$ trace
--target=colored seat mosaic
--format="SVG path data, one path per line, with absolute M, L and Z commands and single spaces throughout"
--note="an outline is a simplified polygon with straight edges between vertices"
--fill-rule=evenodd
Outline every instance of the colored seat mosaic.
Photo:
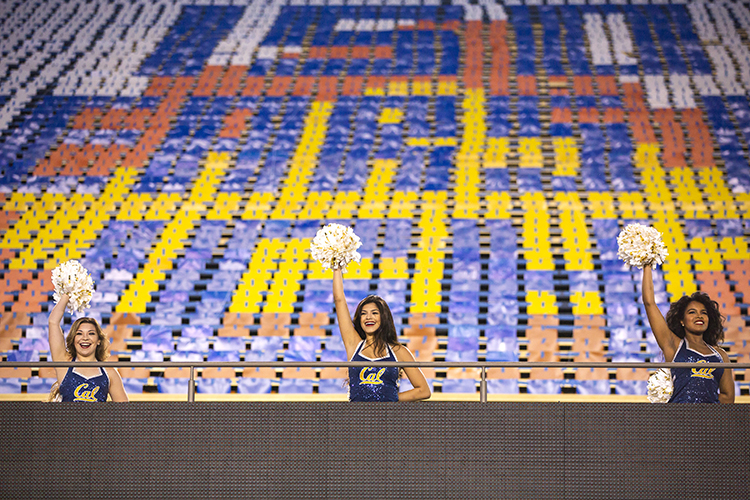
M 742 33 L 750 32 L 750 9 L 741 3 L 547 5 L 520 2 L 322 1 L 146 2 L 27 2 L 2 15 L 0 77 L 0 273 L 3 307 L 0 319 L 0 357 L 5 361 L 49 359 L 46 320 L 52 304 L 51 269 L 64 260 L 77 259 L 93 274 L 97 291 L 87 315 L 101 321 L 119 361 L 335 361 L 347 359 L 335 322 L 330 276 L 306 251 L 318 228 L 331 221 L 351 225 L 362 240 L 362 261 L 344 276 L 351 311 L 362 297 L 375 292 L 390 304 L 402 342 L 424 361 L 650 361 L 660 356 L 640 300 L 640 273 L 617 260 L 617 234 L 629 222 L 648 222 L 662 232 L 671 256 L 655 274 L 656 299 L 665 311 L 673 298 L 698 290 L 709 292 L 727 317 L 725 347 L 732 360 L 750 362 L 750 162 L 750 48 Z M 643 395 L 647 369 L 605 369 L 492 369 L 488 374 L 489 394 Z M 204 369 L 199 371 L 199 394 L 344 394 L 345 371 L 333 369 Z M 122 369 L 128 392 L 185 393 L 185 370 Z M 42 393 L 53 376 L 43 370 L 13 370 L 0 364 L 0 393 Z M 452 369 L 425 371 L 435 393 L 477 393 L 478 372 Z M 738 394 L 748 395 L 748 378 L 736 371 Z

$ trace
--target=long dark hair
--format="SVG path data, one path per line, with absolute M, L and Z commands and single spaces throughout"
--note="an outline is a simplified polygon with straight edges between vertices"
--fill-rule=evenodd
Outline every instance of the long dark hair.
M 717 302 L 712 300 L 706 293 L 700 292 L 696 292 L 689 296 L 684 296 L 676 302 L 672 303 L 666 317 L 666 321 L 670 330 L 681 339 L 685 339 L 685 330 L 682 324 L 685 312 L 690 302 L 700 302 L 706 309 L 708 317 L 708 325 L 706 330 L 703 334 L 703 339 L 706 344 L 716 346 L 724 340 L 723 322 L 724 318 L 721 314 Z
M 373 346 L 376 354 L 379 355 L 386 352 L 386 345 L 394 346 L 401 345 L 398 341 L 397 334 L 392 314 L 388 305 L 382 298 L 376 295 L 369 295 L 362 300 L 358 305 L 355 312 L 353 320 L 354 327 L 362 340 L 366 340 L 366 335 L 361 324 L 361 315 L 363 307 L 368 304 L 375 304 L 379 311 L 380 315 L 380 326 L 374 334 Z

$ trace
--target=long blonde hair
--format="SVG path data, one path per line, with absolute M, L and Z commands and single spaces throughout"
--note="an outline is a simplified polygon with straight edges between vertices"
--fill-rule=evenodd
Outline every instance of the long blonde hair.
M 66 338 L 66 347 L 68 360 L 72 362 L 75 358 L 75 337 L 81 324 L 92 324 L 98 336 L 99 344 L 96 349 L 95 356 L 97 361 L 106 361 L 109 357 L 109 342 L 97 321 L 93 318 L 87 317 L 83 317 L 75 321 L 71 327 Z M 61 397 L 59 391 L 59 382 L 55 381 L 52 386 L 47 400 L 48 402 L 61 401 Z

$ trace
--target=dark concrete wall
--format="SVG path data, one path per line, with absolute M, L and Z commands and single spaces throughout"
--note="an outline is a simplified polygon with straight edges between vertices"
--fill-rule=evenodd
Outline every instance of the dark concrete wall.
M 69 404 L 0 402 L 0 498 L 156 498 L 160 499 L 219 498 L 395 498 L 548 498 L 553 499 L 750 498 L 750 406 L 544 403 L 455 403 L 443 402 L 375 404 L 327 403 L 187 403 Z

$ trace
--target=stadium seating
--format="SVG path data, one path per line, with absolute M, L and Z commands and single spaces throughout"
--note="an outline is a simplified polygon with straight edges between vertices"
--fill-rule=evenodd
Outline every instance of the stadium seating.
M 52 380 L 36 370 L 2 368 L 2 362 L 50 360 L 45 318 L 53 304 L 50 271 L 60 262 L 77 258 L 93 275 L 97 291 L 86 314 L 100 321 L 120 361 L 345 361 L 333 305 L 330 277 L 307 251 L 316 231 L 329 221 L 351 225 L 362 240 L 362 263 L 350 266 L 344 280 L 351 313 L 362 298 L 374 292 L 388 301 L 402 342 L 423 361 L 647 361 L 660 359 L 640 298 L 640 273 L 617 259 L 617 235 L 628 222 L 649 223 L 663 233 L 670 255 L 654 277 L 657 301 L 664 311 L 680 295 L 702 289 L 716 299 L 727 319 L 725 348 L 732 360 L 750 362 L 750 193 L 750 46 L 750 11 L 744 3 L 616 2 L 384 0 L 86 1 L 20 3 L 0 13 L 0 278 L 3 309 L 0 318 L 0 393 L 46 393 Z M 645 395 L 646 368 L 612 370 L 494 369 L 487 372 L 489 394 Z M 346 394 L 343 369 L 202 369 L 196 389 L 205 394 Z M 121 369 L 129 393 L 185 393 L 186 370 Z M 449 395 L 477 393 L 479 374 L 475 369 L 426 370 L 432 389 Z M 748 378 L 736 372 L 739 394 L 748 395 Z

